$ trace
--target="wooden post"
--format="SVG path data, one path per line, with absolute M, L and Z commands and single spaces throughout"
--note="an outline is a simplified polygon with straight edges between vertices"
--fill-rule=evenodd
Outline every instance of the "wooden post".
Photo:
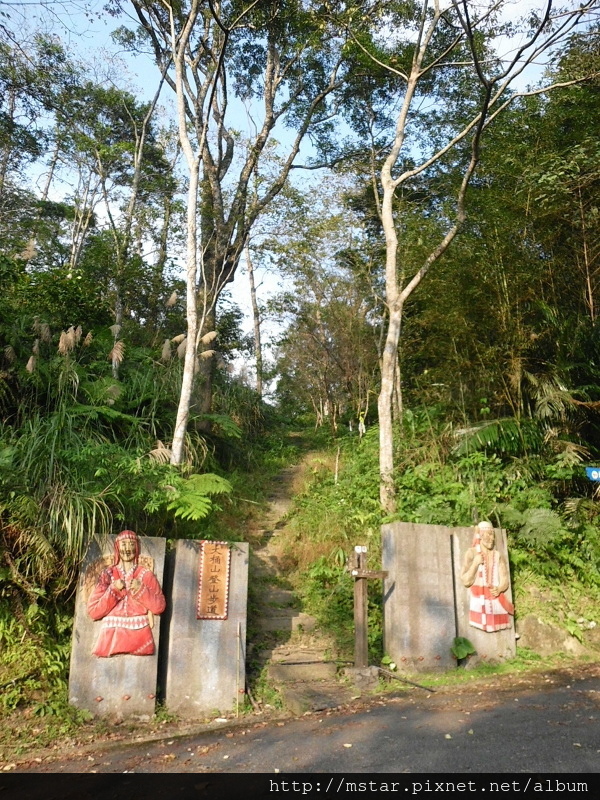
M 355 667 L 359 668 L 368 667 L 368 624 L 367 601 L 367 578 L 355 575 L 354 588 L 354 615 L 355 637 L 355 658 L 354 656 Z M 355 546 L 356 560 L 356 569 L 353 574 L 364 571 L 366 567 L 366 546 Z
M 355 648 L 354 667 L 359 668 L 366 668 L 368 664 L 368 595 L 367 588 L 369 579 L 382 579 L 387 577 L 387 572 L 367 570 L 367 547 L 363 545 L 357 545 L 354 549 L 354 553 L 349 564 L 351 574 L 354 578 L 354 615 L 355 637 Z

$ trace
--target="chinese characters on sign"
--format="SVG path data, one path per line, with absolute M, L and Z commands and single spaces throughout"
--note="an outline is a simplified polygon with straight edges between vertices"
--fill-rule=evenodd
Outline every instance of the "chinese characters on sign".
M 229 545 L 225 542 L 201 541 L 200 545 L 199 560 L 199 580 L 197 610 L 197 618 L 209 620 L 226 620 L 228 615 L 228 603 L 231 551 Z

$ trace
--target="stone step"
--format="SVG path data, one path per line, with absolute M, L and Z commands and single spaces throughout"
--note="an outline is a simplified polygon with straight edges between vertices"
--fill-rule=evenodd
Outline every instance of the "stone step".
M 279 561 L 278 556 L 270 552 L 266 549 L 255 550 L 252 555 L 251 567 L 266 565 L 277 567 Z
M 272 632 L 277 631 L 284 631 L 289 632 L 302 630 L 305 631 L 312 631 L 316 626 L 316 619 L 306 613 L 291 609 L 272 609 L 272 613 L 267 616 L 263 616 L 257 620 L 259 630 Z
M 335 659 L 335 654 L 329 641 L 315 646 L 312 633 L 293 634 L 300 640 L 292 642 L 288 641 L 274 643 L 269 647 L 261 647 L 256 657 L 263 666 L 272 663 L 311 663 L 323 661 L 331 661 Z
M 279 588 L 280 587 L 268 587 L 262 592 L 260 602 L 262 606 L 278 605 L 281 606 L 291 606 L 297 602 L 297 594 L 291 590 Z
M 277 664 L 308 664 L 317 661 L 330 661 L 331 659 L 326 657 L 325 653 L 327 649 L 327 645 L 316 647 L 312 645 L 301 642 L 297 644 L 291 644 L 288 642 L 281 644 L 271 650 L 270 660 Z
M 318 661 L 316 662 L 292 663 L 271 663 L 268 668 L 268 678 L 278 684 L 302 682 L 310 682 L 335 679 L 337 672 L 337 668 L 335 663 L 329 662 Z
M 251 567 L 251 575 L 262 577 L 267 577 L 275 575 L 279 573 L 279 558 L 275 555 L 270 555 L 266 554 L 262 555 L 259 552 L 253 560 Z
M 289 645 L 281 646 L 279 646 L 270 651 L 270 660 L 274 663 L 286 664 L 309 663 L 313 663 L 325 660 L 324 656 L 325 648 L 321 647 L 317 648 L 302 645 L 290 647 Z
M 280 689 L 280 695 L 285 706 L 292 714 L 301 715 L 310 712 L 317 712 L 335 708 L 350 703 L 357 695 L 356 690 L 333 681 L 284 685 Z

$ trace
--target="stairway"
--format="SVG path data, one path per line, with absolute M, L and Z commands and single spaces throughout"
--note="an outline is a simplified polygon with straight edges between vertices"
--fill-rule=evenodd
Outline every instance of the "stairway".
M 301 470 L 301 464 L 283 469 L 274 481 L 267 511 L 261 521 L 261 528 L 254 537 L 256 543 L 252 549 L 250 563 L 251 609 L 250 628 L 253 633 L 248 652 L 266 672 L 270 683 L 277 688 L 285 709 L 296 715 L 333 708 L 346 704 L 356 695 L 356 690 L 338 679 L 335 646 L 332 640 L 319 631 L 315 618 L 302 610 L 300 601 L 285 575 L 279 542 L 287 514 L 292 504 L 293 486 Z

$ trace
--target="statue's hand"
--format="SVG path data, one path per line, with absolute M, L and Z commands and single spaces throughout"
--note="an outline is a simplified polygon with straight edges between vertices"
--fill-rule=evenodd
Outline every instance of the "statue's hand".
M 114 581 L 113 582 L 113 587 L 118 590 L 120 591 L 124 590 L 125 586 L 124 581 L 120 578 Z
M 139 578 L 136 578 L 132 580 L 131 585 L 131 591 L 135 593 L 138 592 L 141 587 L 141 582 Z
M 482 553 L 476 552 L 473 559 L 473 564 L 476 564 L 477 566 L 482 565 L 484 561 Z
M 494 587 L 490 587 L 490 594 L 494 597 L 498 597 L 501 592 L 497 586 L 492 586 Z

